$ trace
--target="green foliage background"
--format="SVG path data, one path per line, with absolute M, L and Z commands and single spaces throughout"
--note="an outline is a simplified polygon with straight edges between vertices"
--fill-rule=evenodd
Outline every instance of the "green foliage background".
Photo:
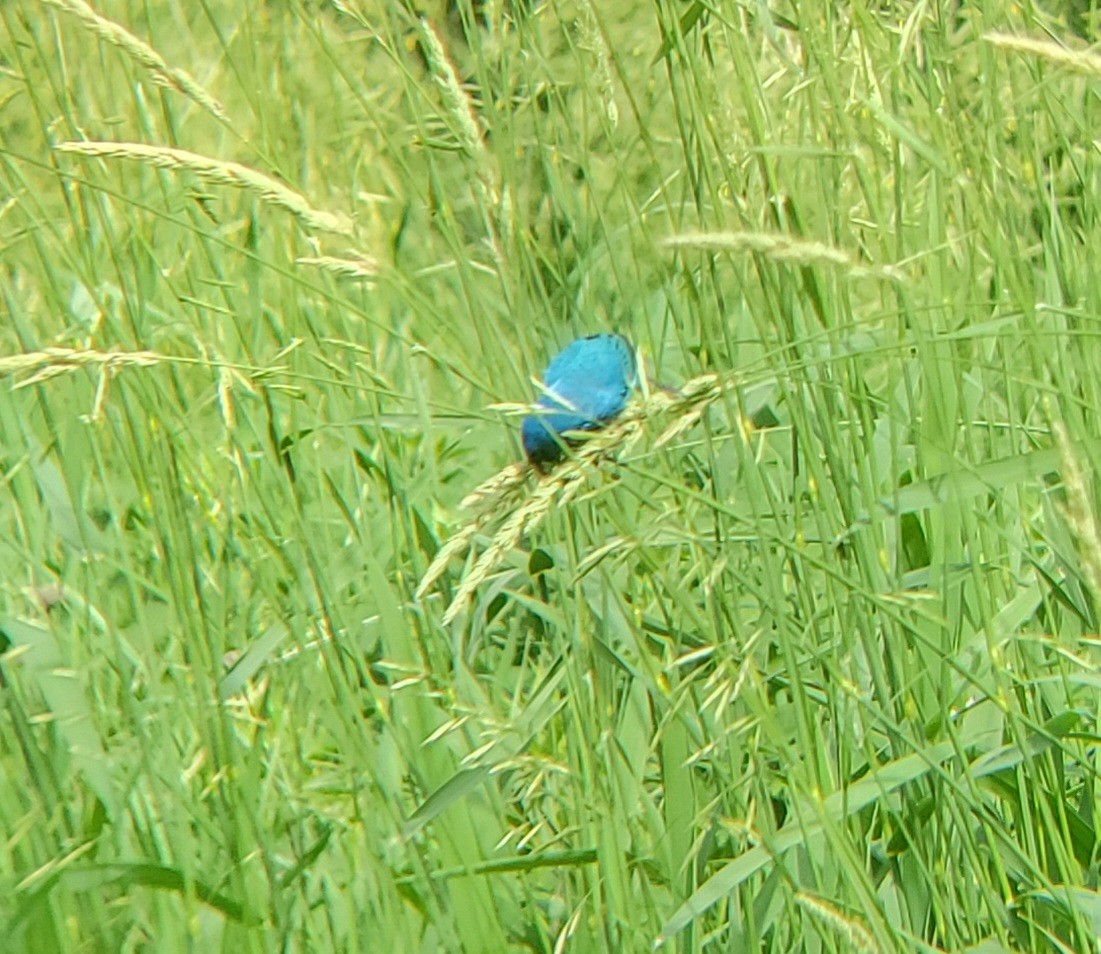
M 1022 3 L 500 2 L 441 4 L 109 0 L 0 3 L 0 643 L 0 916 L 7 950 L 569 951 L 928 951 L 1091 951 L 1101 933 L 1096 805 L 1098 531 L 1093 476 L 1101 395 L 1098 59 L 1085 49 L 1093 8 Z M 416 586 L 439 548 L 473 518 L 461 499 L 518 457 L 515 416 L 550 354 L 574 336 L 607 329 L 628 334 L 665 382 L 718 374 L 722 394 L 695 426 L 661 446 L 662 418 L 613 460 L 588 468 L 569 499 L 502 556 L 452 623 L 443 612 L 494 532 L 482 527 L 425 597 Z M 81 140 L 166 146 L 270 176 L 352 228 L 327 233 L 248 186 L 221 183 L 185 156 L 170 164 L 58 150 Z M 137 39 L 219 101 L 223 119 L 175 74 L 158 74 Z M 1049 44 L 1025 52 L 1006 46 L 1005 33 Z

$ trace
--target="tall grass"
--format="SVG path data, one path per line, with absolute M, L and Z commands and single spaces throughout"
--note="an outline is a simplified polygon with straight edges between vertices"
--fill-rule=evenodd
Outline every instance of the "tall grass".
M 0 3 L 0 634 L 0 899 L 6 950 L 65 950 L 718 951 L 1091 951 L 1098 945 L 1096 794 L 1099 405 L 1101 401 L 1097 57 L 1084 43 L 1092 13 L 1028 4 L 446 3 L 203 3 Z M 655 389 L 612 428 L 549 475 L 517 467 L 516 423 L 550 354 L 572 337 L 601 329 L 627 334 L 663 382 L 692 384 L 677 398 Z

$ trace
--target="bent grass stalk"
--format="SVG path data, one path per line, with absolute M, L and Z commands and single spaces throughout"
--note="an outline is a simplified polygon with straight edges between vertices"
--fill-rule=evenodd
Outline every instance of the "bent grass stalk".
M 102 40 L 116 47 L 147 71 L 155 85 L 178 92 L 187 97 L 225 123 L 229 123 L 229 116 L 219 102 L 212 96 L 187 72 L 171 65 L 151 46 L 118 24 L 102 16 L 82 0 L 43 0 L 48 5 L 76 17 L 86 29 Z
M 1101 57 L 1092 52 L 1071 50 L 1059 43 L 1053 41 L 993 31 L 983 35 L 984 40 L 997 48 L 1033 56 L 1079 73 L 1096 77 L 1101 76 Z
M 295 264 L 315 267 L 343 278 L 372 280 L 378 275 L 379 265 L 377 260 L 370 256 L 362 254 L 354 258 L 345 258 L 333 256 L 299 257 L 295 260 Z
M 833 267 L 855 277 L 874 277 L 901 282 L 905 277 L 903 272 L 894 266 L 863 266 L 855 262 L 847 252 L 820 242 L 796 239 L 784 234 L 738 231 L 716 232 L 685 232 L 670 236 L 660 242 L 661 247 L 695 249 L 699 250 L 758 253 L 772 260 L 788 264 Z
M 149 351 L 128 352 L 84 350 L 56 347 L 51 347 L 34 352 L 0 357 L 0 375 L 18 374 L 32 372 L 30 376 L 13 384 L 14 389 L 24 388 L 83 367 L 97 367 L 112 370 L 127 366 L 150 367 L 163 361 L 165 356 Z
M 233 186 L 256 195 L 265 201 L 290 213 L 307 228 L 350 235 L 353 229 L 351 221 L 345 216 L 314 209 L 305 197 L 267 175 L 238 163 L 214 159 L 177 148 L 122 142 L 68 141 L 55 146 L 56 151 L 95 158 L 132 160 L 163 169 L 191 171 L 203 179 L 217 184 Z

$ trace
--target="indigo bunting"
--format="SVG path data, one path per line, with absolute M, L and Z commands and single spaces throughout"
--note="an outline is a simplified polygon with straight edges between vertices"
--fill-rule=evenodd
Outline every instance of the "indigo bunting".
M 521 425 L 521 441 L 528 459 L 537 466 L 554 463 L 563 457 L 565 441 L 563 432 L 598 429 L 622 412 L 632 389 L 637 385 L 638 377 L 634 349 L 623 336 L 612 334 L 596 334 L 575 340 L 553 358 L 542 378 L 547 391 L 536 400 L 536 405 L 549 411 L 525 418 Z

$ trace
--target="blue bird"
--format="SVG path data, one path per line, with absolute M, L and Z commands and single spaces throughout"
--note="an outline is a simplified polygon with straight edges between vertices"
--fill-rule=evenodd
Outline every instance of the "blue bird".
M 563 457 L 566 440 L 561 436 L 566 432 L 599 429 L 623 411 L 630 393 L 639 382 L 634 349 L 623 336 L 612 334 L 595 334 L 574 341 L 554 357 L 543 376 L 545 392 L 535 403 L 548 412 L 525 418 L 521 425 L 521 441 L 528 459 L 537 466 L 554 463 Z

